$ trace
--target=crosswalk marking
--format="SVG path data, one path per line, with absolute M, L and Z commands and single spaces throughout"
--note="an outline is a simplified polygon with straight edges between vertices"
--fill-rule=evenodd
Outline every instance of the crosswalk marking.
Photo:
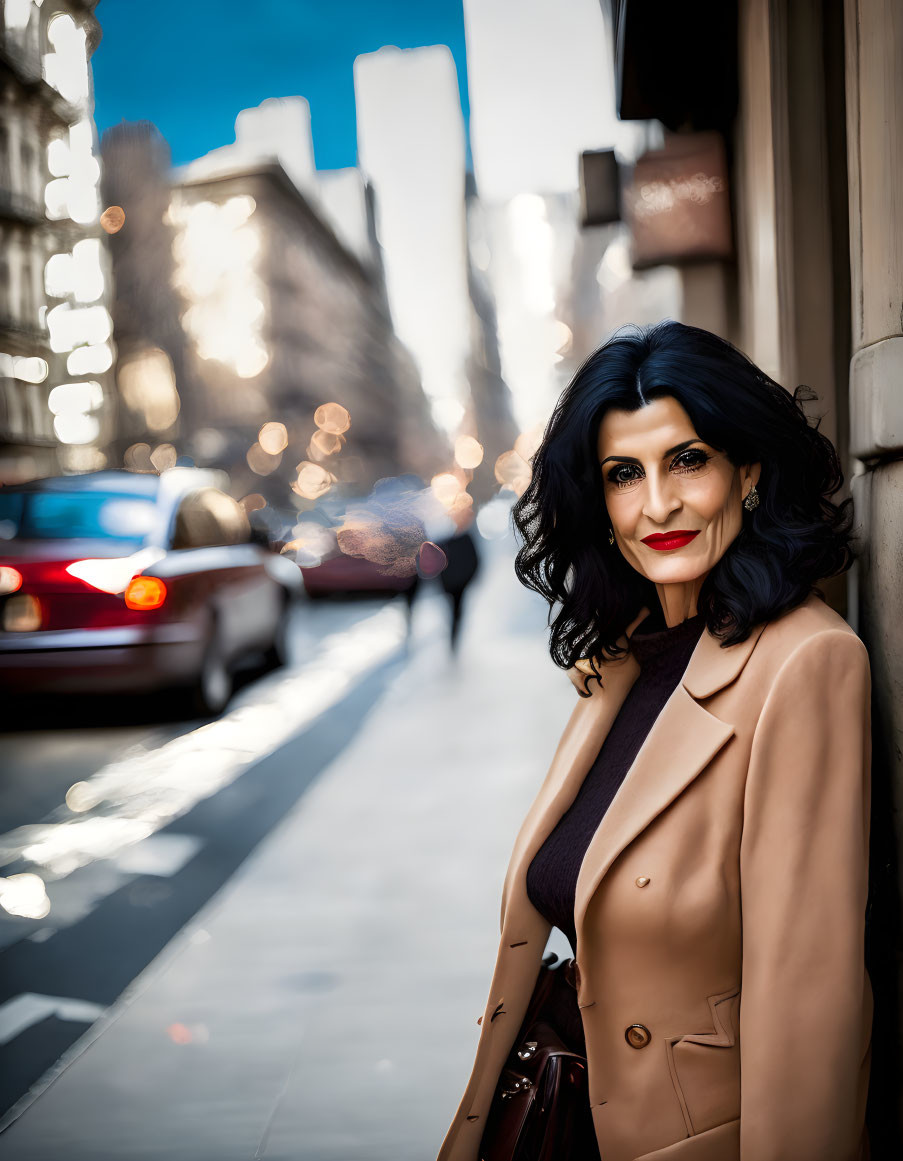
M 99 1018 L 105 1010 L 103 1006 L 92 1002 L 65 997 L 51 996 L 31 992 L 17 995 L 0 1006 L 0 1046 L 4 1046 L 28 1028 L 52 1014 L 61 1020 L 91 1024 Z

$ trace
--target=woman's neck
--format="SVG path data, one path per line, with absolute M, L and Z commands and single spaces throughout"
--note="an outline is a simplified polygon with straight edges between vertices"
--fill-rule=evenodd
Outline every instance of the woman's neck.
M 690 581 L 670 584 L 655 584 L 666 626 L 671 628 L 697 614 L 697 599 L 706 574 Z

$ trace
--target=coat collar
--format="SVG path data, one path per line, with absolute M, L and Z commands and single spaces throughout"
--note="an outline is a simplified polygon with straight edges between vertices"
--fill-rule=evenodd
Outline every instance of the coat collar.
M 765 623 L 755 627 L 745 641 L 726 648 L 706 628 L 699 638 L 682 679 L 662 709 L 590 843 L 578 875 L 575 906 L 575 921 L 579 946 L 584 917 L 594 893 L 615 859 L 705 768 L 734 733 L 734 725 L 717 718 L 699 703 L 736 679 L 751 656 Z M 525 896 L 525 871 L 539 847 L 572 803 L 640 669 L 636 660 L 629 652 L 622 658 L 601 663 L 602 683 L 590 682 L 591 695 L 577 706 L 554 759 L 552 768 L 519 837 L 506 885 L 518 882 Z M 621 642 L 629 645 L 629 636 L 650 610 L 644 607 L 629 625 Z
M 753 628 L 748 637 L 738 644 L 722 648 L 719 640 L 705 629 L 691 657 L 681 683 L 690 695 L 698 700 L 709 697 L 736 679 L 752 652 L 764 627 L 764 622 Z M 629 641 L 634 631 L 651 611 L 644 605 L 627 627 L 619 643 L 629 646 Z M 603 661 L 600 666 L 603 676 L 603 685 L 607 687 L 613 675 L 617 684 L 619 663 L 624 668 L 622 658 L 620 662 Z M 568 672 L 577 689 L 586 688 L 582 681 L 588 670 L 574 667 Z M 631 672 L 630 666 L 626 665 L 626 671 Z

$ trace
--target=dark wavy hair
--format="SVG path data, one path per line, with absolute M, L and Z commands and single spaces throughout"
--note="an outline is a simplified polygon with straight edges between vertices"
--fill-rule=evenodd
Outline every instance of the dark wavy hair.
M 761 462 L 758 508 L 745 512 L 741 531 L 703 581 L 696 605 L 710 631 L 725 647 L 745 639 L 753 627 L 797 606 L 816 588 L 815 582 L 843 572 L 853 563 L 851 498 L 836 504 L 830 499 L 843 485 L 843 472 L 834 445 L 807 416 L 802 405 L 818 397 L 804 385 L 789 393 L 728 342 L 704 330 L 668 320 L 651 327 L 624 327 L 584 362 L 560 397 L 532 462 L 532 480 L 512 509 L 521 542 L 514 567 L 520 581 L 549 601 L 550 651 L 555 664 L 568 669 L 580 658 L 620 657 L 626 651 L 616 643 L 644 605 L 654 610 L 659 604 L 654 584 L 635 570 L 607 539 L 608 517 L 597 450 L 599 425 L 608 408 L 633 411 L 662 396 L 674 397 L 686 410 L 700 439 L 726 454 L 735 467 Z

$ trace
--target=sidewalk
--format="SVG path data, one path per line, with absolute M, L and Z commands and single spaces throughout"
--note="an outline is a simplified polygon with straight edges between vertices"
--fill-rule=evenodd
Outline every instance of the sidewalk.
M 412 655 L 362 729 L 212 901 L 153 962 L 108 1016 L 89 1032 L 60 1076 L 0 1137 L 0 1157 L 24 1161 L 251 1161 L 429 1161 L 435 1155 L 467 1081 L 495 955 L 502 879 L 516 830 L 542 779 L 576 695 L 566 677 L 547 659 L 543 603 L 516 585 L 508 545 L 489 544 L 486 566 L 470 593 L 458 664 L 448 662 L 444 638 L 444 607 L 430 594 L 415 610 Z M 263 760 L 290 767 L 303 759 L 297 738 Z

